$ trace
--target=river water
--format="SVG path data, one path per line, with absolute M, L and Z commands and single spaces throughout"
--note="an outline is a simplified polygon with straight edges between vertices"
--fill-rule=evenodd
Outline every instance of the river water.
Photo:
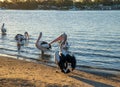
M 69 51 L 73 53 L 75 56 L 77 60 L 77 67 L 83 67 L 81 66 L 90 67 L 104 68 L 107 69 L 120 70 L 120 11 L 58 11 L 50 10 L 52 11 L 44 10 L 0 10 L 0 25 L 1 27 L 4 22 L 5 24 L 5 28 L 7 28 L 7 35 L 0 35 L 0 55 L 6 54 L 7 55 L 11 55 L 17 58 L 22 57 L 28 59 L 33 59 L 42 61 L 42 60 L 50 62 L 51 64 L 54 63 L 54 55 L 55 51 L 59 50 L 58 45 L 57 43 L 53 44 L 52 47 L 51 51 L 44 53 L 47 55 L 43 57 L 41 57 L 41 52 L 35 47 L 35 43 L 38 37 L 40 32 L 43 32 L 42 40 L 49 42 L 53 40 L 61 34 L 65 32 L 68 36 L 68 41 L 70 46 Z M 28 32 L 30 36 L 30 40 L 26 42 L 24 46 L 21 49 L 19 53 L 16 46 L 16 42 L 14 38 L 16 34 L 21 33 L 19 34 L 24 34 L 25 30 L 26 31 Z

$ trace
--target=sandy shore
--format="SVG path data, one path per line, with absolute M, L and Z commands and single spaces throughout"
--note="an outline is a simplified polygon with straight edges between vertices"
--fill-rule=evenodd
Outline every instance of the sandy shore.
M 76 70 L 71 73 L 68 74 L 64 74 L 60 72 L 58 68 L 52 67 L 46 65 L 34 63 L 35 62 L 30 62 L 22 60 L 15 59 L 7 57 L 0 56 L 0 87 L 120 87 L 120 75 L 112 75 L 104 76 L 106 75 L 100 76 L 101 75 L 92 74 L 88 72 L 80 71 Z

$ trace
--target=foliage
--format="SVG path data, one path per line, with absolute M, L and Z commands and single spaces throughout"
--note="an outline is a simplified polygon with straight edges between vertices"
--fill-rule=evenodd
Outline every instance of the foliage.
M 18 0 L 12 0 L 12 2 L 9 2 L 6 0 L 4 2 L 0 2 L 0 6 L 1 8 L 12 9 L 38 9 L 39 6 L 39 9 L 61 9 L 65 10 L 70 9 L 73 5 L 78 8 L 81 9 L 86 9 L 87 6 L 89 6 L 89 7 L 94 9 L 95 8 L 102 4 L 104 6 L 110 6 L 117 5 L 119 8 L 120 4 L 120 0 L 117 0 L 113 2 L 112 0 L 96 0 L 93 2 L 89 0 L 85 0 L 82 2 L 74 2 L 74 4 L 72 0 L 43 0 L 42 2 L 39 0 L 37 1 L 33 0 L 29 0 L 22 2 L 24 1 Z

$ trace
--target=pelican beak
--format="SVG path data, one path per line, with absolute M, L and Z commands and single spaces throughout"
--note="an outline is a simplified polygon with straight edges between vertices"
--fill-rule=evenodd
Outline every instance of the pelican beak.
M 49 44 L 51 44 L 55 42 L 63 40 L 63 36 L 61 35 L 58 37 Z

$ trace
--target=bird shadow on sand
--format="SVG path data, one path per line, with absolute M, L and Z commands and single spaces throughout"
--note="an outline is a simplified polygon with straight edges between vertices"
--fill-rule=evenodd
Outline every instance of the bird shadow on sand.
M 61 85 L 54 83 L 56 84 L 48 83 L 38 80 L 36 80 L 32 79 L 34 80 L 30 80 L 15 78 L 0 78 L 0 87 L 63 87 Z M 37 84 L 37 85 L 36 86 L 36 84 Z
M 20 87 L 35 87 L 35 85 L 28 80 L 21 79 L 13 78 L 0 78 L 0 87 L 5 87 L 5 86 L 9 87 L 7 86 L 11 87 L 9 86 Z
M 107 78 L 113 80 L 117 82 L 120 82 L 119 76 L 120 78 L 120 72 L 117 76 L 117 74 L 110 73 L 113 72 L 108 70 L 107 72 L 107 69 L 105 73 L 105 71 L 97 70 L 98 71 L 90 70 L 89 71 L 87 70 L 88 71 L 82 70 L 84 72 L 89 73 L 94 75 L 104 77 L 102 78 Z M 120 71 L 116 71 L 116 73 L 118 72 Z M 114 70 L 114 72 L 115 72 L 115 71 Z
M 73 78 L 80 81 L 84 82 L 95 87 L 114 87 L 114 86 L 104 83 L 98 81 L 92 80 L 88 77 L 89 78 L 84 77 L 84 75 L 76 73 L 73 73 L 73 75 L 69 75 L 69 77 Z M 94 78 L 94 77 L 93 76 L 93 78 Z
M 95 87 L 115 87 L 110 85 L 109 85 L 99 82 L 90 80 L 76 76 L 69 76 L 73 78 L 81 81 L 94 86 Z

